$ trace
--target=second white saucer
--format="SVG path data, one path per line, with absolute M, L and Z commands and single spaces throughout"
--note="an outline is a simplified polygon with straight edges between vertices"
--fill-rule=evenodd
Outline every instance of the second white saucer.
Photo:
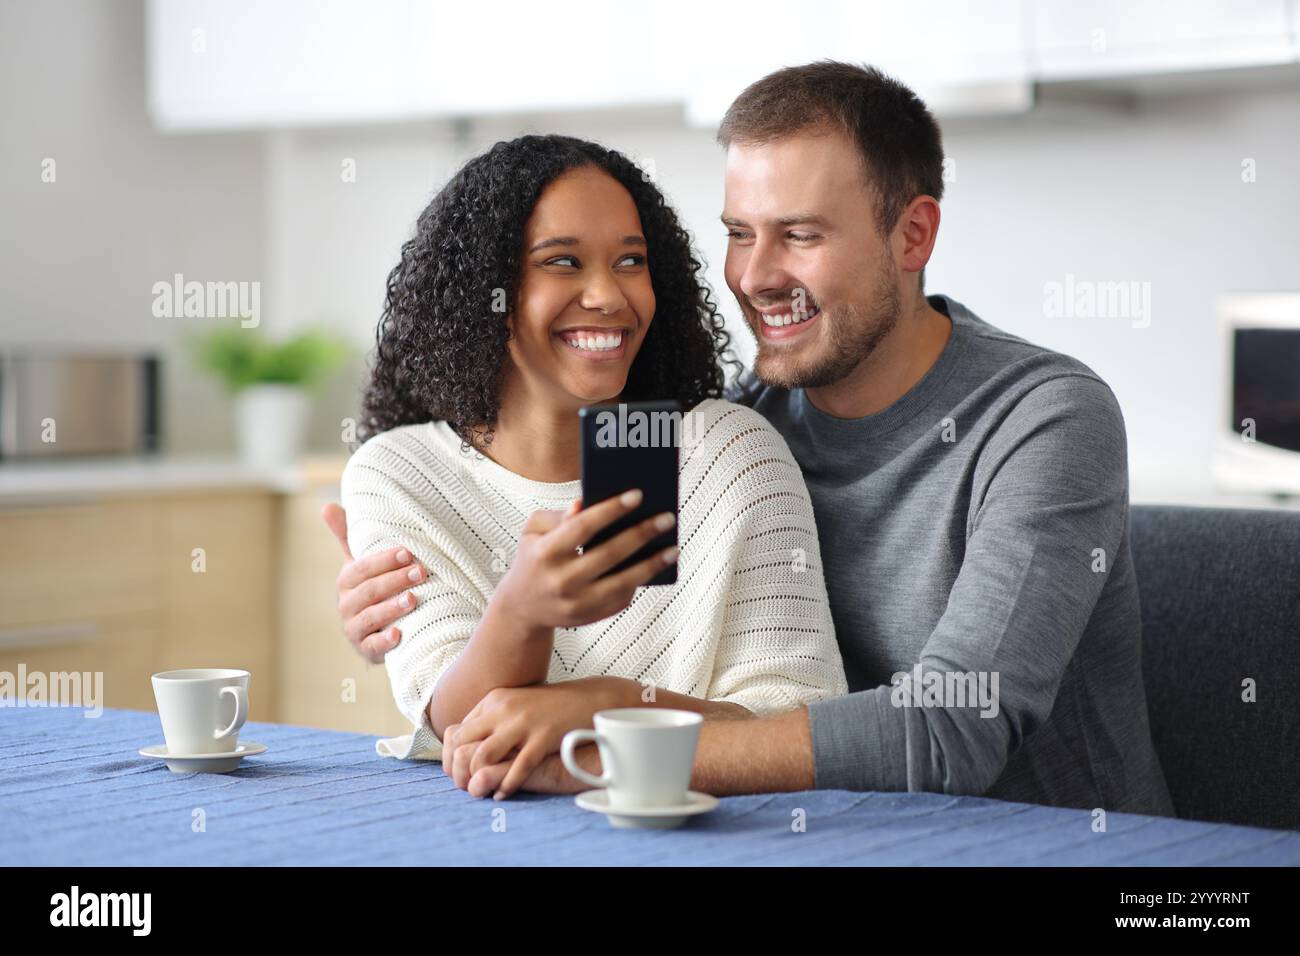
M 680 826 L 688 817 L 708 812 L 718 807 L 718 799 L 714 796 L 694 791 L 687 791 L 687 802 L 676 806 L 620 807 L 615 809 L 610 806 L 608 792 L 604 789 L 593 789 L 577 795 L 574 802 L 582 809 L 605 814 L 613 826 L 625 828 L 644 828 L 665 829 Z
M 187 755 L 175 755 L 169 754 L 165 743 L 142 748 L 137 752 L 142 756 L 164 760 L 170 770 L 176 773 L 224 773 L 235 769 L 244 757 L 257 755 L 266 752 L 268 748 L 262 744 L 250 741 L 241 741 L 234 751 L 226 753 Z

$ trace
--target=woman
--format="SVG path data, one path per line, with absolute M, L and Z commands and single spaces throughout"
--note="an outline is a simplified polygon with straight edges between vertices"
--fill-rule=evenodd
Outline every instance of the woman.
M 627 157 L 589 142 L 561 136 L 529 136 L 498 144 L 463 167 L 429 204 L 391 274 L 373 373 L 364 397 L 363 444 L 350 459 L 341 482 L 350 543 L 358 556 L 404 545 L 428 572 L 403 623 L 403 640 L 385 656 L 395 696 L 414 733 L 378 744 L 381 754 L 443 760 L 460 784 L 482 770 L 501 798 L 517 789 L 570 729 L 591 726 L 593 712 L 617 706 L 666 706 L 720 716 L 766 715 L 847 691 L 824 588 L 812 510 L 800 472 L 782 438 L 755 411 L 721 401 L 723 354 L 728 342 L 684 230 L 658 190 Z M 675 398 L 690 415 L 680 450 L 679 552 L 671 548 L 609 578 L 601 575 L 672 524 L 672 514 L 654 516 L 599 546 L 579 551 L 593 533 L 637 506 L 639 491 L 581 509 L 579 409 L 591 403 Z M 640 587 L 674 560 L 680 565 L 675 586 Z

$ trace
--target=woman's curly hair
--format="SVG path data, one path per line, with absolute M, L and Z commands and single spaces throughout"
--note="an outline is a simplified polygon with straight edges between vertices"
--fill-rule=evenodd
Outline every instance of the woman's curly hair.
M 402 245 L 400 262 L 388 276 L 385 308 L 377 327 L 374 365 L 363 395 L 360 440 L 401 425 L 440 420 L 448 422 L 466 443 L 489 441 L 497 421 L 501 386 L 508 359 L 507 315 L 515 310 L 525 225 L 545 187 L 568 170 L 588 166 L 603 169 L 626 188 L 636 204 L 647 243 L 647 260 L 656 301 L 655 316 L 629 372 L 624 401 L 675 399 L 686 409 L 723 392 L 725 364 L 732 364 L 728 337 L 686 231 L 658 188 L 624 154 L 581 139 L 557 135 L 530 135 L 499 143 L 466 163 L 442 188 L 419 217 L 414 237 Z

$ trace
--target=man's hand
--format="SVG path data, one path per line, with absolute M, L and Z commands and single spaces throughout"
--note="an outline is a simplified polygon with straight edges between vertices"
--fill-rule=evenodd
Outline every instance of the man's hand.
M 322 518 L 340 543 L 346 560 L 336 581 L 339 611 L 345 635 L 358 653 L 372 663 L 382 663 L 385 654 L 401 640 L 400 630 L 390 625 L 415 607 L 417 598 L 406 590 L 426 579 L 424 572 L 406 549 L 397 547 L 358 559 L 352 558 L 347 539 L 346 516 L 343 507 L 331 502 L 322 508 Z
M 524 781 L 520 789 L 530 792 L 549 794 L 577 794 L 589 789 L 589 785 L 578 780 L 567 771 L 558 754 L 549 754 L 534 768 Z M 513 759 L 480 769 L 472 776 L 464 787 L 470 795 L 481 798 L 492 794 L 497 799 L 504 799 L 500 786 L 510 771 Z M 590 744 L 575 749 L 574 755 L 580 766 L 594 775 L 599 775 L 601 771 L 596 745 Z
M 548 755 L 557 754 L 564 736 L 571 730 L 592 727 L 594 713 L 633 702 L 639 693 L 639 684 L 622 678 L 603 676 L 515 688 L 498 688 L 488 693 L 464 719 L 444 732 L 444 769 L 463 790 L 483 768 L 509 763 L 509 772 L 495 784 L 498 799 L 507 798 L 520 788 Z
M 808 790 L 816 785 L 808 709 L 803 706 L 777 715 L 747 719 L 706 719 L 701 729 L 690 786 L 693 790 L 718 796 Z M 566 770 L 557 754 L 548 755 L 532 770 L 519 788 L 531 792 L 567 794 L 579 793 L 589 788 Z M 480 798 L 497 792 L 510 770 L 514 757 L 513 753 L 503 761 L 482 767 L 470 775 L 467 764 L 456 764 L 457 786 Z M 590 744 L 574 749 L 579 765 L 596 777 L 602 773 L 597 745 Z M 456 750 L 455 761 L 465 760 L 472 764 L 477 742 Z

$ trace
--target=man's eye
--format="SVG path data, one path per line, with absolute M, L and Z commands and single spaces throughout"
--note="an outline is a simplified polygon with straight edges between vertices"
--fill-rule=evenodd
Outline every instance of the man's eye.
M 788 234 L 790 239 L 797 242 L 807 242 L 819 238 L 814 234 L 792 232 Z
M 733 229 L 732 229 L 727 231 L 727 237 L 734 239 L 742 239 L 747 238 L 747 233 Z

